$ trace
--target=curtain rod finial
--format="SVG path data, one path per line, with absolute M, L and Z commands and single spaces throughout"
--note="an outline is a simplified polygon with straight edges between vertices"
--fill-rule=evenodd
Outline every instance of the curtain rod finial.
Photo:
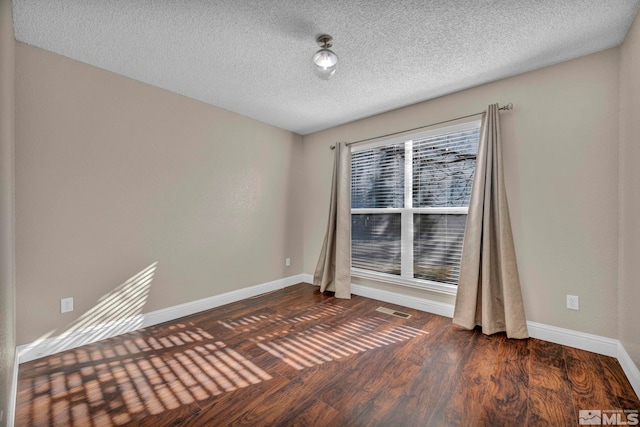
M 499 109 L 504 110 L 510 111 L 508 110 L 513 110 L 513 103 L 510 102 L 504 106 L 501 108 Z
M 331 145 L 330 147 L 329 145 L 330 150 L 335 150 L 336 146 L 335 145 Z

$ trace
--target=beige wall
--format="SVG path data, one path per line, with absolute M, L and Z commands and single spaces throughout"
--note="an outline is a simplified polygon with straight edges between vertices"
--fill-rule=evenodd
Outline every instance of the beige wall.
M 301 137 L 287 131 L 20 43 L 16 46 L 17 96 L 16 197 L 17 223 L 17 344 L 64 332 L 68 324 L 100 302 L 100 298 L 151 264 L 158 263 L 146 301 L 131 301 L 115 308 L 125 310 L 143 302 L 143 313 L 302 273 L 302 225 L 299 198 L 302 152 Z M 75 297 L 75 312 L 60 315 L 60 298 Z M 292 257 L 292 267 L 285 268 L 285 257 Z
M 638 308 L 640 304 L 640 108 L 640 38 L 640 13 L 636 19 L 621 48 L 620 87 L 620 281 L 619 299 L 620 341 L 640 369 L 640 332 L 638 316 Z
M 640 180 L 631 162 L 638 157 L 638 124 L 629 118 L 638 116 L 638 45 L 638 19 L 624 46 L 316 133 L 302 137 L 21 43 L 17 44 L 17 269 L 18 345 L 60 332 L 117 286 L 155 261 L 159 264 L 142 311 L 146 312 L 303 272 L 313 273 L 326 224 L 332 156 L 328 146 L 337 141 L 351 141 L 457 117 L 485 109 L 490 102 L 513 102 L 516 110 L 502 114 L 507 187 L 528 320 L 610 337 L 619 337 L 638 363 L 638 332 L 631 315 L 618 314 L 638 300 L 638 256 L 637 191 L 631 184 Z M 354 282 L 453 303 L 452 296 L 358 280 Z M 59 298 L 74 296 L 75 312 L 59 314 Z M 565 308 L 565 294 L 580 295 L 581 311 L 570 311 Z M 284 257 L 292 257 L 292 267 L 284 268 Z M 618 158 L 618 132 L 622 142 Z
M 14 151 L 15 147 L 14 128 L 14 78 L 15 69 L 14 53 L 15 45 L 10 0 L 0 0 L 0 413 L 0 426 L 5 425 L 10 401 L 10 387 L 13 374 L 15 343 L 15 316 L 14 312 L 15 290 L 15 252 L 14 213 L 15 206 L 14 191 Z
M 617 337 L 618 165 L 618 101 L 619 49 L 610 50 L 467 90 L 303 137 L 305 174 L 304 213 L 305 273 L 313 273 L 326 223 L 332 156 L 328 146 L 336 141 L 352 141 L 449 119 L 484 110 L 488 104 L 514 102 L 515 110 L 501 114 L 504 146 L 505 170 L 515 243 L 528 320 L 609 337 Z M 453 298 L 394 286 L 397 291 L 453 303 Z M 566 310 L 566 293 L 580 296 L 580 311 Z

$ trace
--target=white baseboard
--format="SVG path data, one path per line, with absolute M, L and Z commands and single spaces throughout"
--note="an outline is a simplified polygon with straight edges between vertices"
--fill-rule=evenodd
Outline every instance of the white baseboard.
M 31 343 L 18 346 L 16 350 L 18 357 L 19 363 L 25 363 L 43 357 L 91 343 L 141 328 L 143 323 L 144 315 L 138 315 L 134 317 L 123 319 L 89 327 L 85 329 L 62 334 L 54 337 L 40 339 Z
M 354 294 L 373 299 L 423 311 L 451 318 L 453 317 L 454 307 L 452 304 L 438 302 L 422 298 L 410 296 L 360 285 L 351 284 L 352 293 Z
M 637 395 L 640 396 L 640 371 L 622 345 L 619 340 L 529 321 L 527 323 L 530 337 L 617 358 Z M 404 295 L 399 293 L 381 290 L 360 285 L 352 284 L 352 293 L 358 295 L 377 300 L 452 318 L 454 311 L 454 305 L 429 300 L 425 298 Z
M 422 298 L 409 296 L 398 293 L 378 289 L 351 283 L 351 289 L 353 294 L 376 300 L 394 304 L 448 317 L 453 317 L 454 306 L 450 304 L 438 302 Z M 313 283 L 313 275 L 309 274 L 303 274 L 305 283 Z
M 195 301 L 186 303 L 145 314 L 142 327 L 146 327 L 169 321 L 213 308 L 217 307 L 276 290 L 291 286 L 304 281 L 304 275 L 301 274 L 237 290 Z
M 17 395 L 18 374 L 19 370 L 19 362 L 17 350 L 14 354 L 14 360 L 13 369 L 10 388 L 10 392 L 8 398 L 8 406 L 6 416 L 6 426 L 11 427 L 15 425 L 15 414 Z M 2 424 L 2 420 L 0 420 L 0 424 Z
M 588 351 L 613 357 L 617 357 L 619 340 L 567 329 L 529 321 L 527 323 L 530 337 Z
M 640 370 L 631 358 L 624 347 L 621 342 L 618 342 L 618 349 L 617 358 L 638 397 L 640 397 Z
M 178 305 L 142 314 L 129 318 L 111 322 L 74 332 L 40 340 L 36 342 L 19 346 L 16 350 L 18 363 L 23 363 L 63 351 L 78 347 L 142 328 L 173 320 L 199 312 L 290 286 L 304 281 L 303 274 L 297 275 L 241 289 Z
M 313 283 L 313 277 L 308 273 L 294 276 L 266 283 L 147 313 L 132 318 L 69 334 L 45 339 L 38 342 L 20 346 L 16 350 L 16 364 L 13 381 L 14 401 L 17 383 L 18 363 L 22 363 L 62 351 L 91 343 L 106 338 L 175 319 L 293 285 L 300 282 Z M 530 337 L 610 356 L 617 358 L 637 394 L 640 396 L 640 371 L 618 340 L 557 327 L 533 322 L 527 322 Z M 428 299 L 352 284 L 352 290 L 354 294 L 447 317 L 453 317 L 454 305 L 433 301 Z
M 527 321 L 528 330 L 531 337 L 609 356 L 616 357 L 618 353 L 618 340 L 586 333 L 529 321 Z M 385 302 L 399 305 L 451 318 L 454 312 L 454 304 L 438 302 L 427 299 L 369 287 L 360 285 L 352 284 L 352 293 L 369 298 Z

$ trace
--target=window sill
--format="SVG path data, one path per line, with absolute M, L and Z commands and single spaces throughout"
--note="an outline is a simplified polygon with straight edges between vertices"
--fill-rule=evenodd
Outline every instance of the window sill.
M 432 292 L 453 296 L 457 295 L 457 286 L 441 283 L 418 279 L 409 279 L 387 274 L 373 272 L 356 268 L 351 268 L 351 276 L 376 281 L 384 283 L 402 286 Z

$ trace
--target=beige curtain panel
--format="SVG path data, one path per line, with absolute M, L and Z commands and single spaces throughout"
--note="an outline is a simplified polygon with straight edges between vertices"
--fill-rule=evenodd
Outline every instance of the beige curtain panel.
M 321 252 L 314 275 L 314 285 L 319 286 L 321 291 L 334 291 L 337 298 L 350 299 L 351 295 L 351 187 L 351 155 L 349 147 L 344 143 L 337 143 L 334 151 L 335 155 L 333 173 L 328 224 L 326 233 Z
M 503 174 L 498 103 L 489 106 L 482 123 L 475 176 L 471 196 L 463 245 L 458 288 L 453 323 L 468 329 L 480 326 L 485 335 L 505 331 L 509 338 L 528 339 L 528 334 L 512 235 Z

